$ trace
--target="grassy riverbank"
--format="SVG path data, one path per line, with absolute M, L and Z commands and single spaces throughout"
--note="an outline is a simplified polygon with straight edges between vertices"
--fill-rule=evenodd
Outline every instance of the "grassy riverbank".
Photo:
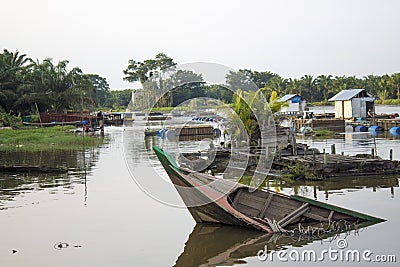
M 92 147 L 100 145 L 103 141 L 101 137 L 87 135 L 83 138 L 82 134 L 77 134 L 72 131 L 76 127 L 72 126 L 54 126 L 56 127 L 40 128 L 4 129 L 0 130 L 0 151 L 37 151 L 60 150 L 68 151 L 71 150 L 81 150 L 85 147 Z

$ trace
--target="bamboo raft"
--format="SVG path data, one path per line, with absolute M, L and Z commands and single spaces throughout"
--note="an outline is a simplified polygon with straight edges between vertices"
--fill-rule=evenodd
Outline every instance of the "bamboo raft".
M 347 156 L 335 154 L 325 154 L 327 153 L 312 154 L 306 153 L 306 155 L 299 155 L 283 156 L 273 162 L 275 167 L 283 168 L 293 166 L 300 164 L 306 166 L 309 172 L 313 173 L 317 177 L 324 178 L 356 176 L 370 176 L 380 174 L 396 174 L 400 173 L 400 161 L 385 160 L 375 157 L 370 156 L 370 157 Z

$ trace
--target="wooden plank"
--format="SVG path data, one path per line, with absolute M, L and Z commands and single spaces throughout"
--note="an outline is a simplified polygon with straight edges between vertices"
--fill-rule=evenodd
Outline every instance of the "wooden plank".
M 273 195 L 271 192 L 266 200 L 265 204 L 262 210 L 260 210 L 259 218 L 260 216 L 260 218 L 264 218 L 266 211 L 270 204 L 272 200 L 273 196 Z
M 303 216 L 308 218 L 316 220 L 322 222 L 327 222 L 329 221 L 328 218 L 326 218 L 322 216 L 316 214 L 310 213 L 306 213 L 304 214 L 303 215 Z
M 278 224 L 282 227 L 284 227 L 289 224 L 302 215 L 307 212 L 309 208 L 309 204 L 308 203 L 304 203 L 303 205 L 289 214 L 278 222 Z
M 236 208 L 237 205 L 241 194 L 242 194 L 242 190 L 239 190 L 236 195 L 232 204 L 232 206 Z
M 300 196 L 296 195 L 291 195 L 290 198 L 304 202 L 310 203 L 312 205 L 325 209 L 332 210 L 336 212 L 345 214 L 346 215 L 374 222 L 382 222 L 386 220 L 379 218 L 368 215 L 362 213 L 332 205 L 327 203 L 320 202 L 315 200 Z
M 330 221 L 331 220 L 334 213 L 334 211 L 332 210 L 329 215 L 328 217 L 328 221 Z

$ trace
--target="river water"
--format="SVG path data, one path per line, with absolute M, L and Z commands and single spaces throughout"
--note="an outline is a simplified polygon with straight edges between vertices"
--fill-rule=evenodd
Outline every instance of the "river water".
M 181 208 L 182 202 L 151 150 L 151 145 L 160 145 L 169 151 L 194 151 L 207 148 L 209 140 L 203 142 L 193 141 L 171 142 L 161 140 L 156 137 L 144 138 L 144 122 L 138 120 L 129 126 L 106 128 L 106 137 L 110 140 L 101 147 L 84 152 L 58 153 L 54 152 L 30 154 L 10 153 L 1 157 L 2 161 L 41 164 L 47 163 L 52 166 L 70 167 L 68 174 L 54 175 L 30 175 L 0 174 L 0 266 L 232 266 L 236 265 L 253 266 L 282 265 L 289 264 L 276 258 L 261 261 L 256 254 L 267 245 L 269 250 L 286 250 L 287 252 L 313 250 L 319 255 L 324 249 L 338 249 L 338 239 L 346 239 L 347 249 L 362 251 L 371 250 L 374 255 L 395 255 L 400 261 L 398 228 L 400 224 L 399 201 L 399 177 L 378 176 L 374 178 L 352 177 L 321 182 L 295 182 L 291 183 L 270 179 L 267 184 L 269 189 L 289 194 L 297 194 L 362 212 L 388 220 L 353 233 L 333 237 L 300 239 L 296 237 L 269 235 L 242 228 L 212 225 L 196 225 L 190 214 L 185 208 Z M 378 154 L 387 159 L 390 147 L 394 150 L 394 157 L 400 161 L 400 146 L 398 138 L 386 137 L 374 138 L 368 135 L 344 134 L 334 139 L 322 140 L 308 139 L 298 140 L 317 148 L 329 150 L 332 143 L 336 143 L 337 153 L 344 151 L 348 154 L 369 153 L 371 148 L 377 146 Z M 332 260 L 326 257 L 323 263 L 328 265 L 355 264 L 341 260 Z M 295 262 L 287 260 L 291 263 L 304 266 L 321 263 Z

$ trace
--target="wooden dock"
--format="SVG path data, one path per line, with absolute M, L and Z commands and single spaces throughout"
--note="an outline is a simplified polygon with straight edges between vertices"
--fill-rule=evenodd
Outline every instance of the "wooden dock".
M 40 112 L 40 118 L 42 123 L 46 123 L 57 122 L 61 123 L 64 122 L 74 122 L 86 120 L 89 121 L 96 121 L 97 117 L 89 114 L 87 113 L 79 114 L 81 113 L 58 113 Z
M 295 129 L 299 129 L 304 126 L 309 126 L 314 130 L 329 130 L 337 132 L 344 132 L 345 130 L 345 121 L 342 119 L 304 119 L 300 118 L 302 119 L 295 119 Z
M 309 155 L 307 152 L 306 155 L 286 156 L 282 156 L 281 158 L 274 161 L 274 166 L 281 168 L 289 168 L 292 166 L 300 165 L 306 167 L 308 174 L 313 174 L 314 177 L 323 178 L 357 176 L 363 176 L 395 174 L 400 174 L 400 162 L 398 161 L 384 160 L 379 158 L 369 157 L 343 156 L 345 155 L 330 154 L 322 153 Z
M 146 136 L 152 136 L 159 135 L 162 137 L 165 135 L 168 137 L 169 136 L 174 136 L 179 137 L 179 140 L 193 140 L 194 137 L 196 141 L 200 137 L 199 141 L 200 140 L 205 137 L 214 137 L 216 134 L 215 130 L 212 125 L 206 124 L 198 124 L 194 125 L 187 125 L 175 126 L 167 127 L 161 135 L 160 135 L 159 130 L 146 130 L 145 133 Z
M 167 128 L 170 130 L 174 130 L 179 136 L 201 136 L 205 135 L 209 136 L 214 134 L 213 131 L 213 127 L 212 125 L 204 124 L 200 124 L 196 125 L 193 125 L 177 126 Z

